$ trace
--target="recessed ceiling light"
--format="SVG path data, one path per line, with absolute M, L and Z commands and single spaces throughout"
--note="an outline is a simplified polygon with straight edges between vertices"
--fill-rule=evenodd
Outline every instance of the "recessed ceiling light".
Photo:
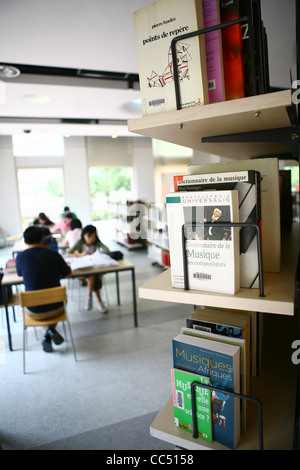
M 46 95 L 42 95 L 28 94 L 29 95 L 24 95 L 20 97 L 20 100 L 27 103 L 40 104 L 48 103 L 51 99 L 50 97 Z
M 15 78 L 20 75 L 20 70 L 15 67 L 8 65 L 0 65 L 0 77 L 3 78 Z

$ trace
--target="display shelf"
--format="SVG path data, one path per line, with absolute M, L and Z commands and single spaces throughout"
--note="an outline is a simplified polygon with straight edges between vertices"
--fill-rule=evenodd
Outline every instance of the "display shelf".
M 240 310 L 247 310 L 265 313 L 287 315 L 294 316 L 295 275 L 297 264 L 299 245 L 299 224 L 294 224 L 293 229 L 291 233 L 284 233 L 282 239 L 282 265 L 280 273 L 264 273 L 264 289 L 265 297 L 259 297 L 259 289 L 254 289 L 240 288 L 235 295 L 222 294 L 211 292 L 173 288 L 171 285 L 171 273 L 170 269 L 164 272 L 155 278 L 146 283 L 139 288 L 139 294 L 140 298 L 171 302 L 169 301 L 194 305 L 204 305 L 210 307 L 228 308 Z
M 277 142 L 241 142 L 219 143 L 202 143 L 203 138 L 283 128 L 288 128 L 292 125 L 291 118 L 293 106 L 291 89 L 277 92 L 234 100 L 194 107 L 128 120 L 128 130 L 134 133 L 184 146 L 212 154 L 232 159 L 247 159 L 254 156 L 286 154 L 290 152 L 287 145 Z

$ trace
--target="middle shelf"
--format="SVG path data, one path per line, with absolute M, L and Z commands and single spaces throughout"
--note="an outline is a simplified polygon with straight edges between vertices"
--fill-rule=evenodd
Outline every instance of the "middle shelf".
M 265 297 L 259 297 L 259 289 L 240 288 L 235 295 L 230 295 L 204 291 L 179 289 L 171 287 L 171 273 L 170 269 L 144 284 L 139 289 L 139 294 L 140 298 L 171 302 L 175 302 L 194 305 L 201 305 L 211 307 L 226 308 L 240 310 L 247 310 L 268 313 L 294 316 L 295 274 L 298 260 L 299 242 L 299 224 L 295 224 L 291 233 L 285 233 L 282 239 L 282 264 L 280 273 L 264 273 L 264 289 Z

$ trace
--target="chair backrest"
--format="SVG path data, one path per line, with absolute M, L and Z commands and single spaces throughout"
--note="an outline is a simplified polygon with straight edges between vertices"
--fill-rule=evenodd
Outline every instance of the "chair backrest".
M 19 299 L 21 307 L 30 307 L 50 304 L 59 302 L 63 302 L 67 300 L 66 286 L 60 286 L 58 287 L 29 291 L 19 292 Z

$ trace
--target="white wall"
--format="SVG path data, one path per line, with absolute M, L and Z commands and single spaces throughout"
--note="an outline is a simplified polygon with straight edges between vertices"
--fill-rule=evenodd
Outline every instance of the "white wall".
M 84 225 L 92 222 L 88 174 L 88 166 L 132 166 L 134 177 L 134 198 L 141 199 L 151 203 L 155 202 L 154 179 L 154 164 L 151 139 L 137 138 L 118 138 L 120 139 L 74 137 L 65 139 L 65 157 L 37 157 L 15 158 L 13 154 L 11 136 L 1 136 L 0 141 L 0 195 L 1 199 L 0 212 L 0 226 L 4 226 L 10 235 L 21 234 L 21 218 L 17 180 L 17 168 L 26 168 L 53 167 L 63 168 L 64 172 L 65 192 L 65 202 L 77 215 Z
M 14 236 L 22 233 L 18 191 L 16 170 L 15 161 L 12 150 L 11 137 L 7 136 L 1 136 L 0 139 L 0 226 L 4 226 L 7 234 Z

